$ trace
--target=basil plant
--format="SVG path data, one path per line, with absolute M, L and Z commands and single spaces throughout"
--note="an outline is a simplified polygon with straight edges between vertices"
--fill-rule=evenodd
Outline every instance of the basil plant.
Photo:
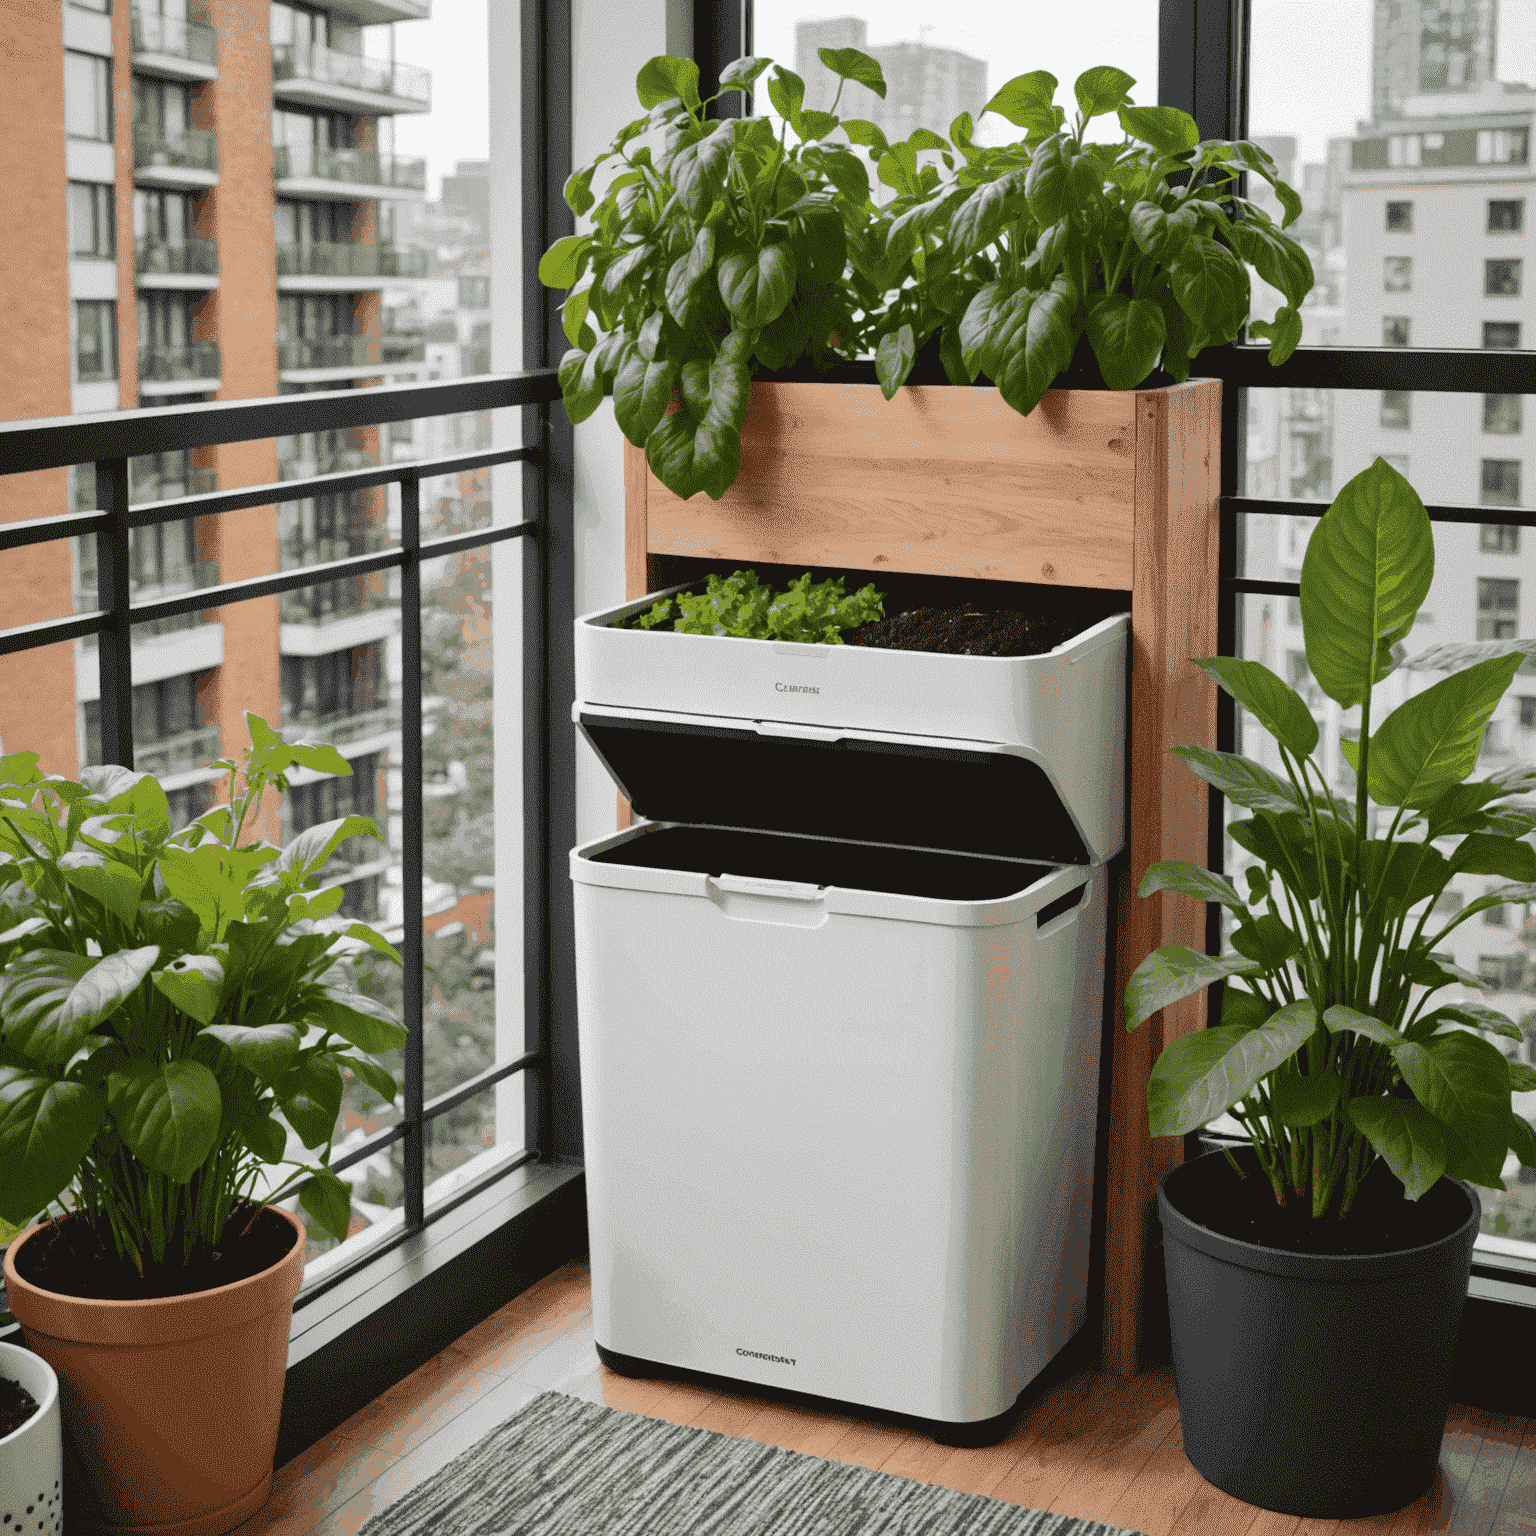
M 347 1072 L 391 1102 L 397 1085 L 372 1054 L 401 1047 L 407 1033 L 387 1010 L 352 985 L 349 958 L 370 946 L 399 963 L 397 951 L 372 928 L 335 918 L 342 887 L 315 888 L 337 846 L 353 836 L 379 836 L 371 819 L 353 815 L 310 828 L 281 848 L 262 840 L 241 841 L 267 790 L 285 791 L 292 767 L 346 776 L 351 768 L 332 746 L 289 743 L 260 717 L 246 714 L 253 743 L 240 765 L 223 759 L 232 797 L 172 836 L 165 793 L 153 777 L 115 766 L 85 768 L 79 781 L 40 773 L 35 752 L 0 757 L 0 1219 L 22 1223 L 57 1201 L 86 1216 L 102 1241 L 140 1273 L 165 1273 L 208 1256 L 237 1208 L 274 1182 L 269 1165 L 294 1172 L 264 1199 L 278 1201 L 300 1179 L 302 1207 L 333 1238 L 345 1238 L 350 1221 L 350 1188 L 327 1168 Z M 289 1155 L 289 1127 L 314 1160 Z
M 1058 81 L 1044 70 L 1007 81 L 984 108 L 1026 131 L 1022 140 L 995 148 L 976 144 L 970 113 L 955 118 L 946 141 L 928 133 L 951 173 L 936 187 L 922 185 L 911 141 L 893 151 L 889 179 L 900 195 L 885 209 L 884 246 L 887 263 L 913 272 L 878 320 L 877 373 L 888 398 L 906 378 L 924 341 L 938 333 L 941 360 L 952 383 L 992 380 L 1010 406 L 1027 415 L 1072 360 L 1085 337 L 1106 386 L 1136 388 L 1160 365 L 1181 383 L 1201 349 L 1234 340 L 1251 317 L 1249 264 L 1284 297 L 1275 319 L 1249 325 L 1249 336 L 1269 338 L 1272 365 L 1288 359 L 1301 339 L 1300 306 L 1315 279 L 1306 251 L 1284 230 L 1302 211 L 1298 195 L 1280 179 L 1273 159 L 1254 142 L 1202 141 L 1195 120 L 1175 107 L 1132 105 L 1133 77 L 1105 65 L 1084 72 L 1073 86 L 1077 110 L 1071 125 L 1055 98 Z M 1238 190 L 1245 172 L 1269 182 L 1283 210 L 1283 226 Z M 1086 142 L 1090 121 L 1113 113 L 1126 137 L 1119 143 Z
M 1127 1026 L 1133 1030 L 1161 1008 L 1224 981 L 1220 1024 L 1170 1041 L 1155 1063 L 1147 1091 L 1152 1135 L 1181 1136 L 1231 1112 L 1245 1129 L 1276 1200 L 1319 1221 L 1347 1218 L 1370 1167 L 1380 1158 L 1414 1201 L 1445 1175 L 1499 1190 L 1508 1153 L 1536 1168 L 1536 1131 L 1512 1109 L 1512 1092 L 1536 1089 L 1536 1070 L 1507 1058 L 1486 1036 L 1523 1039 L 1517 1024 L 1480 1002 L 1441 999 L 1446 987 L 1477 988 L 1480 978 L 1458 969 L 1444 945 L 1454 929 L 1492 907 L 1536 901 L 1535 815 L 1508 802 L 1536 789 L 1536 771 L 1521 767 L 1473 779 L 1485 728 L 1529 647 L 1515 641 L 1464 646 L 1473 663 L 1406 699 L 1377 722 L 1373 691 L 1398 665 L 1397 651 L 1431 585 L 1435 554 L 1428 515 L 1409 483 L 1380 458 L 1346 485 L 1311 535 L 1302 570 L 1300 603 L 1308 666 L 1321 690 L 1345 709 L 1359 708 L 1359 737 L 1342 745 L 1356 778 L 1353 801 L 1332 795 L 1318 759 L 1319 729 L 1302 697 L 1260 663 L 1222 656 L 1197 663 L 1275 739 L 1281 773 L 1245 757 L 1192 746 L 1174 749 L 1185 764 L 1249 814 L 1229 828 L 1234 841 L 1254 858 L 1241 889 L 1225 878 L 1180 860 L 1152 865 L 1139 894 L 1167 891 L 1223 904 L 1232 915 L 1231 955 L 1213 958 L 1176 944 L 1162 947 L 1137 966 L 1126 991 Z M 1450 915 L 1440 898 L 1458 874 L 1503 880 Z

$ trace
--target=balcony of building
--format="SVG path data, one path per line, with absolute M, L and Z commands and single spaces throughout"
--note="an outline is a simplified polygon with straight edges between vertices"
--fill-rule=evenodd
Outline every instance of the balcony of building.
M 152 396 L 214 391 L 219 387 L 221 375 L 220 347 L 216 342 L 198 342 L 184 345 L 151 344 L 140 349 L 138 356 L 138 377 L 140 394 Z
M 218 245 L 215 240 L 190 237 L 179 242 L 140 238 L 136 239 L 134 251 L 135 281 L 137 287 L 185 290 L 210 290 L 219 287 Z
M 140 73 L 181 81 L 200 82 L 215 79 L 217 75 L 217 36 L 205 13 L 186 18 L 162 15 L 135 4 L 130 11 L 130 50 L 133 68 Z
M 355 334 L 285 340 L 278 343 L 278 366 L 280 379 L 284 384 L 313 383 L 377 376 L 387 370 L 421 362 L 425 356 L 424 341 L 417 333 L 386 333 L 382 335 Z
M 427 276 L 428 253 L 424 250 L 400 250 L 388 245 L 368 243 L 316 242 L 304 244 L 287 244 L 277 246 L 278 291 L 293 292 L 351 292 L 380 287 L 386 281 Z
M 134 180 L 140 185 L 179 189 L 202 189 L 217 185 L 219 180 L 219 159 L 217 135 L 209 130 L 194 128 L 170 130 L 146 123 L 134 124 L 133 135 Z
M 129 494 L 131 505 L 211 493 L 219 488 L 217 471 L 212 468 L 190 465 L 186 451 L 141 456 L 129 460 Z M 77 467 L 71 476 L 71 505 L 76 513 L 98 509 L 94 466 L 85 463 Z
M 425 192 L 426 159 L 354 148 L 329 149 L 312 146 L 274 145 L 275 191 L 285 197 L 365 200 L 381 198 L 422 198 Z
M 431 0 L 331 0 L 327 8 L 332 15 L 346 18 L 361 25 L 379 25 L 399 21 L 430 19 L 432 13 Z
M 272 44 L 273 94 L 278 101 L 326 110 L 359 113 L 392 114 L 427 112 L 431 107 L 431 73 L 414 65 L 350 54 L 317 44 L 301 47 L 284 43 Z

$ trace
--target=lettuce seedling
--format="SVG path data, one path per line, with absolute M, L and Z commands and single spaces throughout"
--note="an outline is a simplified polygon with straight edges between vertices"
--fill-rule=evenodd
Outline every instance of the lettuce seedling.
M 788 590 L 777 594 L 751 570 L 737 570 L 729 578 L 710 573 L 704 593 L 686 593 L 660 601 L 622 626 L 641 630 L 670 629 L 674 632 L 819 644 L 842 644 L 842 632 L 882 618 L 884 595 L 869 584 L 852 594 L 845 594 L 843 578 L 831 578 L 815 584 L 809 571 L 789 584 Z

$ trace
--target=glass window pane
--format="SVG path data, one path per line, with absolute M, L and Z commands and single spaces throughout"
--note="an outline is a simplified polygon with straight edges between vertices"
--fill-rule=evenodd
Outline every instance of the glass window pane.
M 110 85 L 110 63 L 93 55 L 66 52 L 64 56 L 64 84 L 65 132 L 71 137 L 107 141 L 111 140 Z

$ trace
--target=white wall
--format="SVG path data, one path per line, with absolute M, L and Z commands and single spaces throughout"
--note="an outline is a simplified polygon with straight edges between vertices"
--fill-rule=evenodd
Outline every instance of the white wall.
M 572 11 L 573 97 L 573 160 L 576 167 L 589 162 L 607 146 L 625 123 L 644 114 L 633 89 L 636 75 L 646 60 L 661 53 L 691 54 L 690 7 L 678 0 L 574 0 Z M 621 601 L 624 595 L 622 436 L 614 421 L 611 404 L 607 402 L 575 432 L 575 610 L 580 614 Z M 577 829 L 581 842 L 613 832 L 616 824 L 616 790 L 587 747 L 578 746 Z

